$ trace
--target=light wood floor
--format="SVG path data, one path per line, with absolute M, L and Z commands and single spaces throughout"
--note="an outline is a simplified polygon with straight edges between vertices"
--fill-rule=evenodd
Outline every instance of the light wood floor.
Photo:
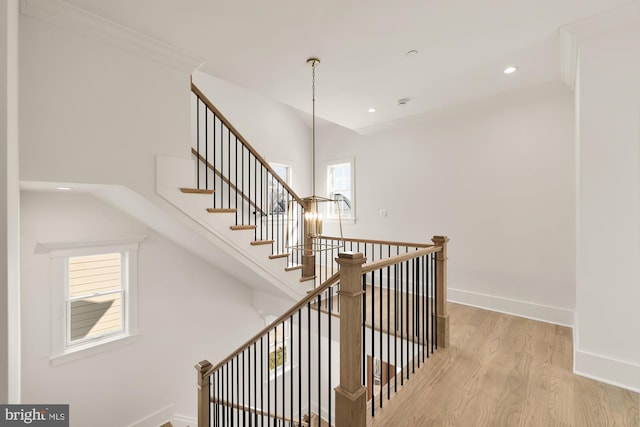
M 579 427 L 640 426 L 640 396 L 635 393 L 577 376 L 572 373 L 572 329 L 450 303 L 451 331 L 451 346 L 436 353 L 405 385 L 391 401 L 384 401 L 384 407 L 367 424 L 377 426 L 458 426 L 470 427 L 483 426 L 497 427 L 506 426 L 574 426 Z M 371 409 L 368 405 L 367 409 L 370 419 Z

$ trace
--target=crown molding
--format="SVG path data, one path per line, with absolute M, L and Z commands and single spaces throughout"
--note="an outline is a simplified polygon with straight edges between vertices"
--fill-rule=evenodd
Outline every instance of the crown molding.
M 132 29 L 70 4 L 62 0 L 21 0 L 21 14 L 52 24 L 56 25 L 104 43 L 124 50 L 135 55 L 154 61 L 181 71 L 190 73 L 204 63 L 203 59 L 191 53 L 156 39 L 141 32 Z
M 571 89 L 575 89 L 576 77 L 580 44 L 586 39 L 629 25 L 640 19 L 640 1 L 635 1 L 605 12 L 561 27 L 559 31 L 560 35 L 561 49 L 561 78 Z

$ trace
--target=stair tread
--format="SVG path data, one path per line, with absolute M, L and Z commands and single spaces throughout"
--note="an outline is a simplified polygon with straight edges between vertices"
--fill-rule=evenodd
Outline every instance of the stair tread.
M 235 231 L 240 230 L 254 230 L 258 227 L 255 225 L 233 225 L 235 226 L 230 226 L 230 229 Z
M 287 266 L 285 269 L 285 271 L 292 271 L 300 269 L 304 268 L 303 267 L 303 265 L 299 264 L 301 265 L 297 265 Z
M 315 275 L 311 276 L 302 277 L 298 280 L 301 282 L 304 282 L 309 281 L 315 279 L 316 276 Z
M 253 241 L 252 240 L 251 245 L 255 246 L 262 245 L 274 244 L 274 240 L 259 240 L 257 241 Z
M 285 253 L 280 253 L 282 254 L 274 254 L 269 256 L 269 259 L 273 259 L 284 258 L 289 257 L 289 254 Z
M 237 211 L 237 209 L 233 208 L 209 208 L 206 210 L 210 213 L 236 213 Z
M 214 190 L 212 189 L 203 189 L 193 188 L 184 187 L 180 188 L 181 193 L 192 194 L 205 194 L 209 195 L 213 194 Z

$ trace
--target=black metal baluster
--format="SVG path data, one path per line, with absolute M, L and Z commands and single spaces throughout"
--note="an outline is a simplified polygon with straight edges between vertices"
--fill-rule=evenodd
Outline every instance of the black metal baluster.
M 238 225 L 238 213 L 240 210 L 242 220 L 241 224 L 244 224 L 244 201 L 240 201 L 240 206 L 238 206 L 238 200 L 239 194 L 238 187 L 239 189 L 238 170 L 238 141 L 237 136 L 234 135 L 235 139 L 235 168 L 234 166 L 235 172 L 235 200 L 236 210 L 235 214 L 236 220 L 236 225 Z
M 433 306 L 432 309 L 432 354 L 434 350 L 434 345 L 437 350 L 437 329 L 438 325 L 437 310 L 437 288 L 436 284 L 437 276 L 435 270 L 435 253 L 432 257 L 432 292 L 433 296 L 432 301 Z
M 405 289 L 406 293 L 405 298 L 405 314 L 406 324 L 405 322 L 406 330 L 406 335 L 405 344 L 406 348 L 407 360 L 406 379 L 410 379 L 409 358 L 409 347 L 410 343 L 409 338 L 409 328 L 410 322 L 409 315 L 410 297 L 408 293 L 410 289 L 409 288 L 409 280 L 410 276 L 409 267 L 409 262 L 407 261 L 403 264 L 405 264 Z
M 371 360 L 372 362 L 371 377 L 366 378 L 369 382 L 370 387 L 371 391 L 371 404 L 372 416 L 375 416 L 375 382 L 374 378 L 375 366 L 375 316 L 375 272 L 371 272 L 371 312 L 372 316 L 371 321 Z M 375 255 L 375 251 L 372 251 L 372 257 L 376 256 Z
M 260 240 L 263 240 L 264 216 L 264 212 L 268 213 L 268 209 L 265 206 L 264 201 L 265 177 L 264 166 L 261 162 L 260 167 L 260 209 L 263 213 L 259 213 L 260 217 Z M 256 188 L 257 188 L 257 175 L 255 180 L 256 180 Z M 258 215 L 258 210 L 256 210 L 256 215 Z M 255 240 L 257 240 L 257 232 L 256 234 Z M 256 176 L 257 174 L 257 169 L 256 171 Z M 257 216 L 256 219 L 257 222 Z
M 216 203 L 217 198 L 216 195 L 216 175 L 215 171 L 216 161 L 216 152 L 215 148 L 216 144 L 217 134 L 216 130 L 217 118 L 216 114 L 214 112 L 212 123 L 213 121 L 212 144 L 212 152 L 213 160 L 212 158 L 213 168 L 213 172 L 212 179 L 214 192 L 213 197 L 213 207 L 215 208 L 217 204 Z M 205 165 L 205 170 L 207 174 L 209 173 L 208 169 L 208 165 Z
M 228 127 L 227 148 L 228 148 L 227 153 L 227 158 L 228 164 L 227 162 L 228 172 L 228 208 L 232 208 L 231 203 L 231 141 L 231 131 Z
M 258 405 L 257 384 L 258 375 L 257 362 L 258 358 L 257 349 L 257 341 L 253 343 L 254 351 L 254 407 L 257 408 L 262 409 L 262 407 Z M 257 409 L 254 415 L 255 423 L 256 427 L 258 426 L 258 414 Z M 260 378 L 260 382 L 262 385 L 262 378 Z
M 264 346 L 263 337 L 260 337 L 260 356 L 261 360 L 260 367 L 260 386 L 261 390 L 260 395 L 260 405 L 261 413 L 260 417 L 261 423 L 261 427 L 264 427 L 264 356 L 265 350 Z
M 231 408 L 228 402 L 230 402 L 230 398 L 229 389 L 230 385 L 229 372 L 229 363 L 227 363 L 226 365 L 225 363 L 226 371 L 226 396 L 224 404 L 226 413 L 225 416 L 225 425 L 226 425 L 230 424 Z
M 271 414 L 270 410 L 271 406 L 271 371 L 271 344 L 270 329 L 267 333 L 267 353 L 269 356 L 268 364 L 267 381 L 267 421 L 269 427 L 271 424 Z M 277 349 L 276 352 L 277 355 Z
M 322 366 L 321 359 L 322 361 L 321 354 L 321 296 L 319 293 L 318 298 L 318 308 L 317 312 L 318 330 L 318 376 L 318 416 L 321 417 L 321 374 L 321 364 Z
M 400 331 L 401 340 L 400 344 L 401 364 L 401 368 L 400 372 L 401 376 L 401 385 L 404 385 L 404 326 L 403 308 L 404 294 L 403 271 L 403 264 L 401 263 L 399 264 L 400 272 L 399 278 L 400 282 Z
M 308 351 L 307 355 L 308 363 L 308 413 L 309 420 L 311 417 L 311 356 L 310 358 L 311 352 L 311 303 L 310 300 L 307 304 L 308 331 L 307 335 L 308 339 Z
M 421 296 L 421 257 L 417 257 L 415 262 L 416 262 L 415 282 L 414 288 L 416 291 L 416 302 L 415 309 L 417 313 L 414 316 L 414 322 L 416 329 L 414 336 L 417 337 L 417 344 L 418 352 L 415 356 L 418 357 L 418 367 L 421 367 L 420 342 L 422 329 L 421 328 L 422 323 L 421 322 L 422 317 L 421 316 L 422 310 L 421 299 L 420 294 Z
M 200 99 L 196 96 L 196 141 L 197 163 L 196 161 L 197 167 L 197 174 L 196 178 L 197 182 L 197 188 L 200 189 L 200 170 L 201 166 L 200 155 Z M 205 164 L 205 172 L 207 170 Z
M 381 368 L 380 375 L 381 373 L 380 395 L 379 402 L 381 409 L 383 406 L 383 396 L 382 373 L 382 364 L 384 352 L 383 349 L 383 285 L 383 271 L 381 268 L 379 271 L 379 336 Z M 382 259 L 382 252 L 380 252 L 380 259 Z M 380 251 L 383 249 L 380 247 Z
M 422 323 L 423 327 L 422 336 L 423 358 L 423 363 L 425 360 L 425 352 L 428 358 L 428 342 L 427 338 L 428 330 L 428 318 L 427 314 L 428 310 L 427 306 L 428 300 L 428 289 L 427 285 L 428 271 L 428 255 L 423 256 L 423 261 L 424 269 L 423 267 L 422 288 Z
M 205 148 L 204 146 L 205 152 L 205 163 L 204 165 L 206 173 L 205 176 L 205 189 L 208 189 L 208 177 L 209 173 L 208 169 L 208 163 L 209 165 L 208 158 L 208 125 L 209 109 L 207 108 L 206 107 L 204 112 L 205 118 Z M 198 163 L 200 163 L 200 160 L 198 160 Z
M 276 212 L 274 204 L 274 199 L 278 196 L 274 195 L 274 191 L 272 188 L 270 195 L 271 199 L 269 202 L 270 216 L 271 222 L 270 220 L 271 231 L 270 235 L 267 236 L 268 241 L 269 240 L 273 239 L 274 233 L 274 229 L 275 225 L 274 222 L 275 212 Z M 275 180 L 274 174 L 270 174 L 270 180 L 271 178 L 272 187 Z
M 252 418 L 253 416 L 250 408 L 255 408 L 255 401 L 252 407 L 251 400 L 252 396 L 251 389 L 251 381 L 252 377 L 251 366 L 252 368 L 251 359 L 251 345 L 245 350 L 247 353 L 247 365 L 246 369 L 248 373 L 247 374 L 248 378 L 246 383 L 247 387 L 246 393 L 247 399 L 247 406 L 250 412 L 248 413 L 249 426 L 253 426 Z
M 242 423 L 244 427 L 246 424 L 246 411 L 244 408 L 248 407 L 250 405 L 245 405 L 245 396 L 246 392 L 245 385 L 246 385 L 245 378 L 245 372 L 246 368 L 245 361 L 245 351 L 243 351 L 242 354 L 242 405 L 243 409 L 242 414 Z
M 285 339 L 286 334 L 285 325 L 284 319 L 282 323 L 283 347 L 283 352 L 282 375 L 282 412 L 283 420 L 286 415 L 286 408 L 285 404 L 286 400 L 286 391 L 285 387 L 286 385 L 285 376 L 286 354 L 288 342 Z
M 293 362 L 294 334 L 294 329 L 293 325 L 294 319 L 292 314 L 289 319 L 290 325 L 290 344 L 289 342 L 290 350 L 290 376 L 289 374 L 290 380 L 290 419 L 293 424 L 294 417 L 294 413 L 293 409 L 294 405 L 293 399 L 294 391 L 293 370 L 294 366 Z
M 328 388 L 327 392 L 328 394 L 327 398 L 328 402 L 328 425 L 331 426 L 332 416 L 331 418 L 332 406 L 332 389 L 333 391 L 332 382 L 332 319 L 333 297 L 333 287 L 329 287 L 328 294 L 329 292 L 328 315 L 328 355 L 327 359 L 328 371 Z
M 298 309 L 298 425 L 301 426 L 302 420 L 302 375 L 301 352 L 302 342 L 301 337 L 302 323 L 301 319 L 302 313 L 302 309 Z
M 367 307 L 366 279 L 366 274 L 362 274 L 362 285 L 363 293 L 362 297 L 363 301 L 362 305 L 363 307 L 362 330 L 363 343 L 362 341 L 362 379 L 363 385 L 367 385 L 366 364 L 367 364 L 365 339 L 366 335 L 366 329 Z
M 413 308 L 413 315 L 411 316 L 413 324 L 413 331 L 411 334 L 411 338 L 413 342 L 413 372 L 417 371 L 416 370 L 416 357 L 418 360 L 418 367 L 420 367 L 420 355 L 416 351 L 416 337 L 419 333 L 418 313 L 420 313 L 420 309 L 417 304 L 420 302 L 420 298 L 418 298 L 418 282 L 420 271 L 420 264 L 418 258 L 414 258 L 411 262 L 413 265 L 413 303 L 411 304 Z
M 391 282 L 390 277 L 391 271 L 391 267 L 387 265 L 387 335 L 387 393 L 388 401 L 390 398 L 390 369 L 391 363 L 390 350 L 391 352 L 390 343 L 390 339 L 391 333 L 390 322 L 391 314 L 390 310 L 391 290 Z M 390 245 L 387 246 L 388 252 L 389 259 L 391 254 L 391 249 Z

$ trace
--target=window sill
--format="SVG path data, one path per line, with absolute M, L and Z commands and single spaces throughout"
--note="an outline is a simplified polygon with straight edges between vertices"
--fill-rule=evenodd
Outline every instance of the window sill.
M 52 366 L 56 366 L 94 355 L 106 351 L 133 343 L 138 341 L 142 338 L 139 333 L 114 337 L 97 344 L 75 348 L 68 351 L 62 354 L 50 357 L 50 362 Z
M 340 220 L 336 217 L 326 217 L 323 221 L 328 224 L 337 224 L 340 222 L 343 224 L 356 224 L 356 219 L 355 217 L 341 218 Z
M 283 376 L 291 371 L 291 365 L 286 365 L 283 373 L 281 369 L 276 369 L 276 372 L 270 372 L 269 375 L 269 381 L 272 381 Z

